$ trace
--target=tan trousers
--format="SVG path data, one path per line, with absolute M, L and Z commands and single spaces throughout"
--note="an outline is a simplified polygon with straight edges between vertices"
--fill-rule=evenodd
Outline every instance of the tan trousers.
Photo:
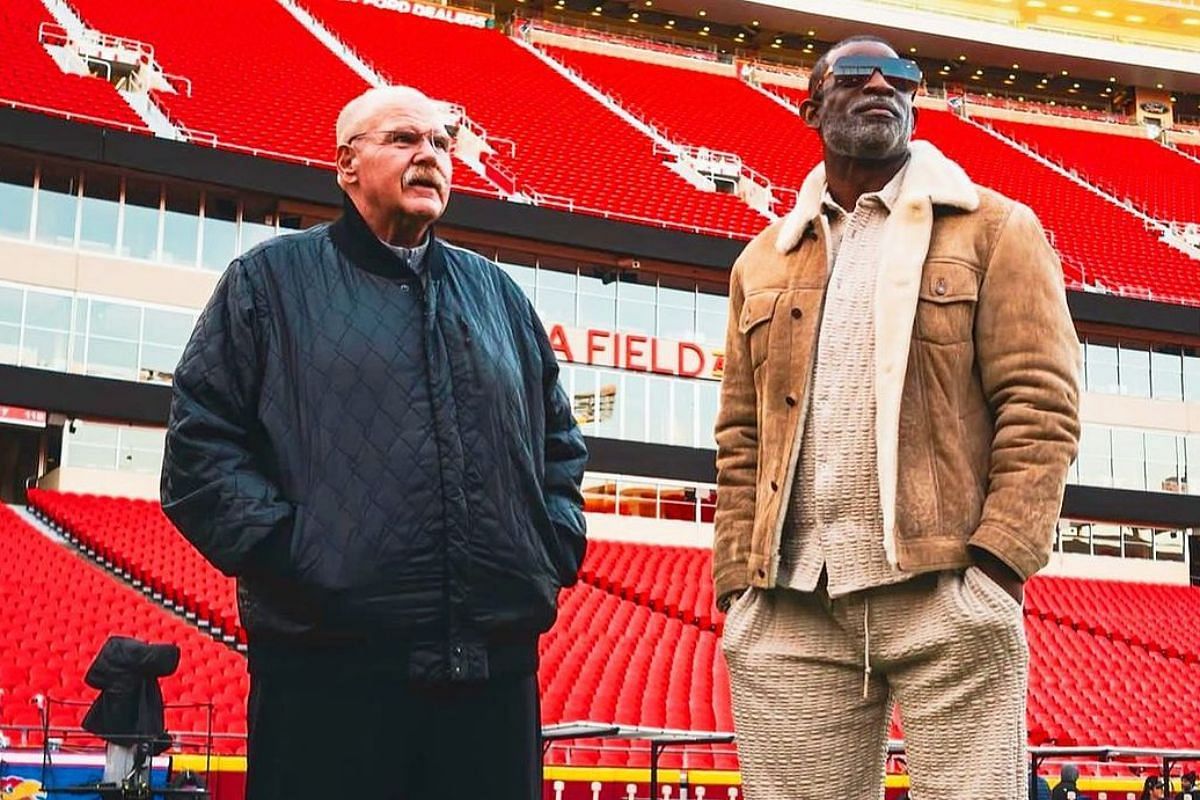
M 1000 800 L 1020 800 L 1027 795 L 1025 756 L 1028 653 L 1019 604 L 974 566 L 966 570 L 919 576 L 907 582 L 831 600 L 822 590 L 812 593 L 750 589 L 735 601 L 725 621 L 723 648 L 728 663 L 744 793 L 748 800 L 877 800 L 882 797 L 887 734 L 892 702 L 898 702 L 903 720 L 912 800 L 960 800 L 964 795 Z

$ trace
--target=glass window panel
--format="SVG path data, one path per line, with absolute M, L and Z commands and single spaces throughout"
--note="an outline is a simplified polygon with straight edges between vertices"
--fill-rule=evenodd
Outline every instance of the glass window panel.
M 27 293 L 26 302 L 25 323 L 27 327 L 45 328 L 60 331 L 69 331 L 71 318 L 72 300 L 70 296 L 31 291 Z
M 24 294 L 23 290 L 11 287 L 0 286 L 0 323 L 6 323 L 20 325 L 22 320 L 22 308 L 24 300 Z
M 1144 443 L 1145 436 L 1143 432 L 1117 429 L 1112 432 L 1112 444 L 1114 479 L 1113 487 L 1134 490 L 1146 490 L 1145 456 Z
M 603 278 L 582 274 L 578 278 L 580 297 L 578 316 L 578 324 L 582 327 L 592 327 L 610 330 L 615 329 L 616 317 L 616 279 L 607 281 Z
M 627 281 L 623 281 L 618 284 L 617 329 L 624 333 L 637 333 L 653 335 L 656 328 L 656 288 L 652 285 L 646 285 Z
M 535 268 L 501 261 L 497 262 L 499 267 L 515 281 L 521 288 L 528 298 L 532 300 L 535 295 L 536 277 Z
M 100 338 L 92 336 L 88 344 L 87 374 L 129 379 L 136 379 L 138 375 L 137 361 L 138 355 L 138 347 L 136 343 Z
M 671 394 L 671 381 L 667 379 L 657 378 L 648 379 L 647 441 L 665 444 L 671 443 L 673 428 Z
M 537 309 L 544 325 L 548 327 L 556 323 L 573 326 L 576 319 L 576 277 L 574 273 L 560 272 L 539 268 L 537 277 L 538 283 L 537 291 L 538 295 Z
M 102 252 L 114 252 L 116 247 L 120 190 L 120 179 L 118 175 L 104 172 L 90 172 L 85 174 L 83 196 L 81 207 L 80 237 L 79 246 L 84 249 Z
M 695 338 L 695 291 L 660 285 L 658 300 L 658 335 L 663 338 L 690 341 Z
M 167 346 L 151 344 L 143 344 L 141 359 L 142 378 L 149 380 L 163 381 L 168 380 L 173 374 L 182 356 L 183 346 Z
M 168 185 L 165 194 L 165 211 L 163 225 L 162 260 L 168 263 L 189 266 L 195 266 L 197 258 L 200 198 L 200 191 L 196 188 L 184 185 Z
M 248 198 L 243 198 L 240 247 L 240 252 L 244 253 L 275 235 L 276 203 L 272 198 L 252 196 Z
M 1152 383 L 1152 393 L 1154 398 L 1168 400 L 1181 400 L 1183 395 L 1182 376 L 1182 363 L 1180 350 L 1176 348 L 1155 347 L 1151 353 Z
M 16 365 L 20 363 L 20 340 L 21 332 L 19 326 L 4 323 L 0 323 L 0 363 Z
M 1188 435 L 1185 440 L 1185 475 L 1187 479 L 1185 483 L 1185 492 L 1195 495 L 1200 494 L 1200 434 Z
M 1122 526 L 1122 532 L 1123 536 L 1124 558 L 1150 559 L 1152 555 L 1153 541 L 1153 535 L 1151 530 L 1147 528 Z
M 1145 437 L 1146 447 L 1146 459 L 1147 489 L 1151 491 L 1181 492 L 1182 471 L 1178 462 L 1180 437 L 1173 434 L 1147 433 Z
M 1093 425 L 1083 425 L 1078 461 L 1080 465 L 1079 475 L 1081 484 L 1095 486 L 1111 486 L 1113 479 L 1111 430 L 1107 428 Z
M 691 447 L 695 446 L 696 405 L 695 392 L 695 383 L 691 381 L 677 381 L 672 381 L 673 387 L 670 444 Z
M 28 328 L 25 331 L 21 365 L 46 369 L 65 371 L 67 367 L 67 353 L 69 337 L 68 333 Z
M 1190 403 L 1200 402 L 1200 348 L 1185 348 L 1183 352 L 1183 385 L 1184 399 Z
M 698 422 L 699 428 L 697 446 L 704 448 L 715 448 L 714 433 L 715 421 L 719 405 L 720 383 L 713 381 L 698 381 L 699 398 L 698 413 Z
M 215 271 L 223 271 L 237 255 L 237 200 L 235 196 L 210 192 L 205 193 L 203 229 L 202 266 Z
M 38 201 L 36 239 L 40 242 L 56 245 L 73 246 L 75 239 L 75 230 L 78 205 L 79 173 L 74 168 L 44 163 L 41 169 L 37 203 Z
M 1061 552 L 1090 554 L 1091 550 L 1090 534 L 1091 530 L 1090 525 L 1074 522 L 1069 522 L 1065 525 L 1059 524 Z
M 597 374 L 596 370 L 586 367 L 576 367 L 574 385 L 572 397 L 572 404 L 576 421 L 585 435 L 594 435 L 598 413 L 598 403 L 596 395 Z
M 71 353 L 70 371 L 78 373 L 85 373 L 86 359 L 86 342 L 87 320 L 90 304 L 89 298 L 79 297 L 75 305 L 75 314 L 73 330 L 73 345 Z
M 35 164 L 34 160 L 10 155 L 2 155 L 0 159 L 0 233 L 26 239 L 29 235 L 32 204 Z
M 193 330 L 195 319 L 190 313 L 148 308 L 144 310 L 144 318 L 142 332 L 143 340 L 149 343 L 182 346 L 186 344 Z
M 1122 394 L 1138 397 L 1150 397 L 1150 356 L 1149 351 L 1146 347 L 1131 343 L 1121 342 L 1119 350 L 1119 369 Z
M 122 236 L 121 255 L 133 258 L 151 260 L 156 259 L 162 187 L 158 182 L 132 177 L 126 178 L 124 215 L 122 226 Z
M 1100 556 L 1121 556 L 1121 528 L 1117 525 L 1094 523 L 1091 525 L 1092 531 L 1093 554 Z
M 619 402 L 623 415 L 623 438 L 632 441 L 647 441 L 647 425 L 646 394 L 647 379 L 640 375 L 625 373 L 623 377 L 623 393 L 619 398 Z
M 619 419 L 616 413 L 616 405 L 620 383 L 620 373 L 608 371 L 598 371 L 596 375 L 597 385 L 597 401 L 595 435 L 610 438 L 618 438 L 620 433 Z
M 1184 549 L 1186 538 L 1184 531 L 1178 530 L 1154 530 L 1154 541 L 1155 559 L 1161 561 L 1184 562 Z
M 1118 373 L 1118 354 L 1115 342 L 1089 338 L 1085 344 L 1084 350 L 1085 354 L 1087 387 L 1092 392 L 1115 394 L 1120 393 L 1120 385 Z
M 93 337 L 99 336 L 132 340 L 134 343 L 138 340 L 140 332 L 141 309 L 137 306 L 92 300 L 89 334 Z
M 728 298 L 722 295 L 699 293 L 697 297 L 697 336 L 696 341 L 716 347 L 723 347 L 725 341 L 728 313 Z

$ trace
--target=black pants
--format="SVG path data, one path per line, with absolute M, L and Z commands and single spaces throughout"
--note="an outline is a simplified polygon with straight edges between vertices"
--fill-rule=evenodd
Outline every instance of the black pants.
M 340 670 L 318 676 L 294 671 L 252 673 L 249 699 L 247 800 L 299 800 L 331 796 L 361 797 L 376 800 L 478 800 L 482 791 L 492 800 L 538 800 L 542 797 L 539 705 L 536 675 L 498 675 L 483 683 L 430 686 L 413 684 L 389 674 Z M 331 795 L 331 781 L 344 788 Z

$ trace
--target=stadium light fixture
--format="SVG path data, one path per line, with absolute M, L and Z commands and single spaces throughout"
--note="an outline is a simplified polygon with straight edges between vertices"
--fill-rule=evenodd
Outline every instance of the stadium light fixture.
M 1080 10 L 1079 6 L 1073 5 L 1065 5 L 1058 7 L 1061 12 L 1069 14 L 1077 14 Z
M 1096 17 L 1104 19 L 1108 19 L 1113 17 L 1114 13 L 1110 11 L 1103 9 L 1098 9 L 1092 12 Z
M 701 17 L 705 17 L 706 15 L 706 11 L 702 9 L 698 11 L 698 15 Z
M 815 29 L 811 29 L 807 31 L 807 35 L 811 37 L 816 35 L 816 33 Z
M 1161 83 L 1157 83 L 1156 86 L 1157 89 L 1163 89 L 1164 87 L 1165 86 Z
M 1026 6 L 1030 8 L 1046 8 L 1046 3 L 1042 0 L 1027 0 Z
M 1200 18 L 1194 17 L 1187 17 L 1182 20 L 1182 25 L 1193 26 L 1200 26 Z
M 1061 69 L 1061 75 L 1063 76 L 1067 76 L 1070 74 L 1068 70 L 1063 69 L 1062 71 Z
M 1012 69 L 1016 70 L 1020 68 L 1020 65 L 1017 63 L 1013 63 L 1012 65 Z
M 1008 80 L 1012 81 L 1016 79 L 1016 75 L 1011 73 L 1008 76 Z
M 1170 98 L 1170 102 L 1175 103 L 1179 102 L 1176 96 L 1171 96 Z
M 761 23 L 757 20 L 752 20 L 751 25 L 754 27 L 759 27 Z
M 915 47 L 910 47 L 909 50 L 910 53 L 917 53 L 917 48 Z
M 1115 83 L 1117 79 L 1116 78 L 1115 76 L 1110 76 L 1109 81 L 1111 83 Z
M 630 14 L 630 18 L 635 21 L 639 18 L 639 16 L 638 12 L 633 12 Z
M 958 57 L 959 62 L 963 62 L 967 60 L 967 55 L 963 54 Z
M 1078 89 L 1080 88 L 1080 84 L 1078 83 L 1073 83 L 1073 88 Z
M 670 19 L 666 24 L 669 26 L 673 26 L 676 24 L 676 20 L 672 19 Z
M 1141 15 L 1135 14 L 1125 15 L 1125 21 L 1130 23 L 1137 24 L 1145 22 L 1145 17 Z

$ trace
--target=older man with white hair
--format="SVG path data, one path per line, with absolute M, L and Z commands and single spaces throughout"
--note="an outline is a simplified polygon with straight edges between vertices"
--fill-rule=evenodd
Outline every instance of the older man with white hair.
M 528 800 L 541 796 L 536 640 L 554 622 L 558 589 L 573 583 L 586 546 L 580 483 L 587 455 L 546 334 L 526 296 L 494 263 L 441 241 L 432 230 L 448 201 L 454 131 L 444 107 L 411 88 L 371 89 L 345 106 L 337 121 L 337 179 L 346 196 L 344 215 L 333 223 L 265 242 L 232 263 L 199 320 L 175 376 L 162 483 L 163 510 L 202 554 L 225 573 L 237 577 L 240 613 L 249 641 L 249 799 L 313 797 L 330 770 L 358 796 L 373 798 L 474 798 L 485 775 L 489 797 Z

